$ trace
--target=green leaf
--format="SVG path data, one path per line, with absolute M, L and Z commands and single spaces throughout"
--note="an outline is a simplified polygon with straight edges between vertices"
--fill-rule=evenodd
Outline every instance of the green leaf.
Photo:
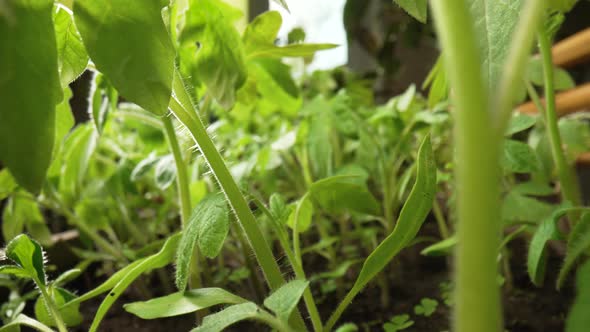
M 159 252 L 142 260 L 125 274 L 116 284 L 103 301 L 99 307 L 94 318 L 89 330 L 91 332 L 96 332 L 102 320 L 110 308 L 119 297 L 127 288 L 130 284 L 142 274 L 153 269 L 161 268 L 173 261 L 174 256 L 180 237 L 179 233 L 170 237 Z
M 7 205 L 4 210 L 2 217 L 2 229 L 4 237 L 7 242 L 23 232 L 25 225 L 28 228 L 35 224 L 41 224 L 45 225 L 45 221 L 37 204 L 32 197 L 24 197 L 20 195 L 17 195 L 10 198 Z M 51 239 L 44 238 L 41 242 L 46 243 Z
M 440 241 L 425 248 L 421 251 L 421 255 L 430 256 L 437 256 L 448 255 L 458 242 L 457 237 L 453 236 L 446 239 Z
M 229 230 L 229 210 L 224 196 L 218 192 L 207 196 L 194 208 L 186 228 L 184 229 L 176 255 L 176 284 L 179 290 L 185 290 L 188 281 L 190 265 L 195 245 L 198 244 L 201 251 L 205 256 L 212 258 L 218 255 L 221 249 Z
M 559 120 L 559 130 L 562 138 L 562 142 L 568 161 L 573 165 L 578 156 L 582 154 L 590 151 L 590 127 L 587 122 L 574 119 L 563 118 Z
M 287 220 L 287 225 L 294 229 L 297 224 L 297 232 L 304 232 L 308 230 L 311 225 L 314 210 L 313 205 L 308 198 L 303 198 L 298 201 L 294 208 L 292 208 Z
M 291 75 L 291 71 L 290 67 L 284 64 L 280 60 L 272 59 L 256 59 L 248 62 L 248 69 L 251 79 L 255 81 L 257 91 L 267 100 L 284 109 L 286 113 L 295 114 L 301 106 L 302 102 L 299 90 Z
M 0 99 L 2 103 L 0 116 L 0 159 L 5 166 L 9 168 L 17 183 L 29 191 L 36 193 L 40 191 L 50 164 L 54 140 L 55 114 L 55 105 L 61 101 L 61 90 L 59 80 L 56 42 L 52 18 L 53 0 L 26 1 L 22 0 L 2 1 L 2 15 L 0 15 L 0 75 Z
M 5 169 L 0 170 L 0 200 L 3 200 L 9 196 L 14 192 L 17 187 L 17 185 L 14 179 L 7 168 L 3 168 Z
M 562 267 L 559 273 L 559 276 L 557 280 L 557 288 L 560 289 L 564 282 L 569 272 L 581 256 L 589 250 L 590 246 L 590 213 L 585 213 L 579 221 L 575 225 L 569 236 L 567 244 L 567 253 Z
M 520 183 L 513 187 L 512 191 L 519 194 L 523 195 L 540 196 L 549 196 L 555 194 L 555 189 L 546 183 L 542 183 L 530 181 L 526 182 Z
M 312 184 L 308 190 L 313 200 L 330 213 L 340 213 L 347 210 L 351 210 L 362 213 L 377 215 L 380 210 L 380 206 L 376 199 L 369 191 L 361 177 L 351 176 L 335 176 L 320 180 Z
M 1 327 L 0 328 L 0 332 L 13 332 L 12 328 L 20 326 L 27 326 L 35 329 L 41 332 L 55 332 L 51 328 L 38 321 L 27 316 L 23 314 L 19 314 L 15 319 Z
M 75 21 L 87 51 L 98 70 L 106 75 L 122 96 L 149 111 L 159 115 L 166 114 L 171 94 L 174 68 L 175 50 L 162 19 L 162 1 L 122 0 L 76 0 L 74 4 L 74 15 Z
M 274 313 L 282 320 L 287 321 L 292 312 L 297 305 L 306 288 L 309 286 L 309 282 L 302 280 L 294 280 L 282 286 L 271 294 L 271 295 L 264 300 L 264 305 Z
M 149 155 L 139 162 L 133 170 L 131 174 L 131 180 L 134 181 L 138 181 L 153 168 L 158 162 L 160 158 L 158 157 L 152 152 Z
M 18 266 L 14 265 L 4 265 L 0 266 L 0 274 L 12 275 L 13 276 L 20 278 L 30 278 L 30 276 L 28 272 L 24 269 Z
M 427 9 L 428 5 L 427 0 L 394 0 L 395 4 L 396 3 L 409 14 L 422 23 L 426 23 L 427 19 Z
M 532 127 L 536 124 L 537 119 L 536 117 L 521 113 L 515 113 L 511 118 L 505 133 L 505 136 L 510 136 L 528 129 Z
M 274 58 L 289 57 L 308 57 L 313 55 L 318 51 L 334 48 L 338 46 L 334 44 L 291 44 L 281 47 L 275 45 L 278 33 L 282 24 L 282 17 L 277 11 L 268 11 L 256 17 L 247 27 L 244 33 L 243 40 L 245 49 L 245 53 L 249 59 L 270 57 Z
M 420 304 L 415 306 L 414 309 L 414 313 L 417 315 L 421 315 L 426 317 L 430 317 L 436 310 L 438 306 L 438 301 L 430 298 L 425 298 L 421 299 Z
M 89 165 L 90 159 L 96 148 L 97 144 L 97 135 L 94 126 L 90 123 L 86 123 L 77 126 L 71 134 L 67 138 L 63 148 L 63 165 L 61 171 L 59 186 L 59 191 L 63 196 L 66 203 L 71 203 L 79 198 L 79 193 Z
M 556 210 L 553 214 L 542 221 L 537 228 L 530 243 L 528 251 L 527 264 L 527 268 L 530 279 L 535 285 L 540 286 L 543 284 L 546 262 L 546 245 L 548 241 L 558 239 L 559 235 L 556 225 L 557 220 L 573 208 L 567 207 L 563 207 Z
M 566 320 L 565 332 L 586 332 L 590 323 L 590 315 L 587 314 L 590 312 L 590 262 L 586 262 L 578 271 L 577 276 L 577 292 L 578 294 Z
M 522 0 L 513 0 L 509 1 L 501 0 L 470 0 L 470 9 L 474 22 L 475 33 L 482 58 L 482 71 L 486 86 L 491 90 L 496 89 L 499 85 L 504 62 L 510 49 L 510 43 L 518 22 L 521 10 Z
M 174 181 L 177 175 L 177 172 L 173 156 L 174 155 L 170 154 L 160 158 L 155 166 L 155 180 L 156 186 L 162 190 L 166 190 Z
M 194 49 L 193 59 L 193 75 L 207 86 L 209 92 L 224 108 L 229 109 L 233 106 L 236 96 L 236 92 L 245 82 L 247 77 L 243 45 L 239 35 L 232 22 L 227 18 L 220 0 L 191 0 L 190 8 L 186 15 L 186 24 L 181 36 L 181 44 L 189 44 L 190 49 Z
M 543 65 L 541 60 L 538 56 L 530 59 L 527 69 L 527 78 L 534 84 L 538 86 L 544 86 L 544 82 Z M 553 68 L 554 76 L 554 90 L 566 90 L 574 88 L 576 84 L 573 79 L 568 72 L 558 67 L 554 66 Z
M 65 88 L 83 73 L 87 66 L 89 59 L 85 49 L 80 35 L 74 24 L 71 11 L 60 5 L 56 5 L 53 17 L 56 38 L 58 57 L 58 68 L 60 76 L 60 81 L 63 88 Z
M 390 262 L 392 258 L 411 242 L 415 237 L 431 208 L 436 190 L 436 167 L 429 134 L 424 139 L 418 152 L 416 181 L 401 211 L 395 227 L 392 233 L 384 240 L 380 244 L 370 255 L 365 261 L 358 277 L 351 291 L 357 293 Z
M 59 275 L 53 282 L 52 285 L 55 286 L 61 286 L 77 278 L 81 275 L 82 271 L 81 269 L 76 268 L 74 269 L 68 270 Z
M 222 331 L 231 325 L 243 320 L 250 319 L 258 316 L 258 307 L 252 302 L 233 305 L 217 313 L 209 315 L 205 317 L 202 324 L 198 327 L 190 331 L 192 332 L 218 332 Z
M 8 243 L 5 253 L 8 258 L 13 261 L 16 265 L 25 270 L 28 275 L 38 284 L 44 286 L 47 284 L 44 263 L 44 253 L 42 248 L 39 243 L 31 239 L 26 235 L 23 234 L 16 237 Z
M 332 118 L 326 110 L 330 109 L 330 103 L 321 94 L 307 104 L 302 111 L 311 113 L 309 128 L 306 145 L 309 152 L 309 158 L 313 172 L 319 179 L 324 178 L 332 175 L 333 171 L 333 148 L 331 142 L 332 122 Z
M 540 168 L 540 164 L 534 151 L 528 144 L 513 140 L 505 139 L 502 160 L 502 165 L 505 171 L 515 173 L 532 173 L 538 171 Z
M 539 223 L 552 214 L 555 209 L 555 206 L 545 202 L 540 201 L 534 198 L 528 197 L 518 192 L 516 187 L 516 189 L 510 192 L 504 199 L 502 206 L 502 219 L 508 222 L 526 222 Z
M 79 304 L 58 309 L 67 327 L 76 326 L 82 323 L 83 319 L 79 309 Z M 35 304 L 35 315 L 38 320 L 44 324 L 55 327 L 56 325 L 55 321 L 48 310 L 45 301 L 42 297 L 39 297 Z M 57 287 L 58 288 L 52 288 L 51 295 L 55 304 L 58 306 L 62 306 L 76 297 L 75 295 L 65 289 Z
M 143 319 L 152 319 L 176 316 L 194 312 L 220 304 L 240 304 L 248 301 L 220 288 L 201 288 L 173 293 L 162 297 L 151 299 L 147 301 L 130 303 L 123 306 L 125 310 Z

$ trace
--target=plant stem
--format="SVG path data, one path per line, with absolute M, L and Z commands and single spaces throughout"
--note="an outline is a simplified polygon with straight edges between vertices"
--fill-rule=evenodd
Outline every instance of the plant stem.
M 562 146 L 561 136 L 559 131 L 555 100 L 554 81 L 553 64 L 551 50 L 551 41 L 544 27 L 539 27 L 538 36 L 539 47 L 541 54 L 543 66 L 545 94 L 545 117 L 547 130 L 549 135 L 549 139 L 557 173 L 561 186 L 562 197 L 564 201 L 568 201 L 575 206 L 581 205 L 581 195 L 577 184 L 574 170 L 567 162 Z M 571 224 L 577 222 L 577 213 L 569 214 Z
M 250 208 L 217 149 L 208 134 L 201 120 L 194 111 L 194 107 L 177 72 L 174 81 L 173 95 L 170 106 L 174 115 L 186 126 L 226 197 L 252 248 L 262 271 L 271 290 L 276 290 L 286 282 L 268 244 L 264 237 Z M 298 328 L 305 329 L 305 324 L 298 311 L 294 311 L 294 322 Z
M 67 332 L 67 329 L 62 317 L 55 303 L 52 298 L 47 291 L 47 289 L 44 285 L 37 281 L 37 286 L 38 286 L 47 307 L 47 308 L 55 322 L 59 332 Z
M 442 238 L 445 239 L 449 238 L 450 234 L 444 215 L 441 209 L 440 204 L 437 198 L 434 199 L 433 207 L 433 211 L 439 230 L 439 232 Z
M 488 91 L 481 74 L 481 62 L 470 12 L 464 0 L 431 1 L 438 34 L 443 47 L 447 70 L 454 93 L 455 115 L 456 172 L 457 184 L 458 245 L 456 250 L 455 297 L 454 330 L 458 332 L 501 332 L 502 321 L 500 295 L 497 282 L 497 266 L 496 262 L 500 231 L 500 186 L 501 174 L 499 165 L 501 140 L 496 138 L 493 126 L 490 126 L 491 116 Z

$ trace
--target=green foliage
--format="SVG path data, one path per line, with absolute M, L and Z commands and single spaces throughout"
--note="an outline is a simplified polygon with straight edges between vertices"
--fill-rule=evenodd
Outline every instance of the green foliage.
M 537 157 L 532 148 L 528 144 L 513 140 L 505 140 L 504 145 L 504 152 L 502 160 L 502 165 L 505 171 L 512 173 L 532 173 L 538 171 L 540 167 Z
M 76 326 L 83 322 L 83 318 L 79 310 L 79 304 L 77 304 L 60 309 L 60 313 L 63 318 L 64 322 L 67 326 Z M 38 298 L 35 304 L 35 316 L 39 321 L 48 326 L 56 326 L 55 321 L 48 310 L 44 298 Z M 58 287 L 52 287 L 50 295 L 57 306 L 62 306 L 76 297 L 75 295 L 65 289 Z
M 436 310 L 438 306 L 438 301 L 430 298 L 423 298 L 418 305 L 414 306 L 414 313 L 417 315 L 421 315 L 426 317 L 430 317 Z
M 309 282 L 302 280 L 295 280 L 286 284 L 275 291 L 268 297 L 264 301 L 264 305 L 274 313 L 282 320 L 287 321 L 289 317 L 299 301 L 305 290 L 309 285 Z
M 174 293 L 158 298 L 154 298 L 144 302 L 139 302 L 129 303 L 124 305 L 125 310 L 143 319 L 152 319 L 176 316 L 194 312 L 221 304 L 239 304 L 247 302 L 246 300 L 219 288 L 202 288 Z
M 203 254 L 208 257 L 212 258 L 218 255 L 224 242 L 229 230 L 229 210 L 225 198 L 222 194 L 216 193 L 205 197 L 194 209 L 188 224 L 183 233 L 176 255 L 176 286 L 181 291 L 185 290 L 188 282 L 190 263 L 193 256 L 195 245 L 197 245 Z
M 230 306 L 219 312 L 205 317 L 202 324 L 198 327 L 190 331 L 193 332 L 199 332 L 203 331 L 212 332 L 218 332 L 222 331 L 231 325 L 243 320 L 257 317 L 259 308 L 255 304 L 251 302 L 239 304 Z
M 10 241 L 7 246 L 5 253 L 6 257 L 14 262 L 18 268 L 13 272 L 21 275 L 25 275 L 34 280 L 35 283 L 41 287 L 47 285 L 47 280 L 45 272 L 44 260 L 45 260 L 43 249 L 39 243 L 25 235 L 19 235 Z
M 383 330 L 386 332 L 395 332 L 399 331 L 404 330 L 414 325 L 414 321 L 410 319 L 410 316 L 406 314 L 401 314 L 403 315 L 397 315 L 392 317 L 387 323 L 383 324 Z
M 427 17 L 428 2 L 425 0 L 394 0 L 395 4 L 396 3 L 408 13 L 422 23 L 426 23 Z
M 570 234 L 567 244 L 567 253 L 557 281 L 557 288 L 561 288 L 569 272 L 577 260 L 589 250 L 590 246 L 590 213 L 586 212 L 575 225 Z
M 317 204 L 330 213 L 340 213 L 350 209 L 361 213 L 371 214 L 375 215 L 379 213 L 380 207 L 377 201 L 369 191 L 361 177 L 343 175 L 326 178 L 318 181 L 312 184 L 309 189 L 310 196 Z
M 565 331 L 568 332 L 582 332 L 587 330 L 590 320 L 590 316 L 587 314 L 590 307 L 590 261 L 580 268 L 577 274 L 577 289 L 578 295 L 567 317 Z
M 232 107 L 235 102 L 236 92 L 244 83 L 246 79 L 246 74 L 244 47 L 237 31 L 232 24 L 229 14 L 223 10 L 227 8 L 218 0 L 191 0 L 189 10 L 186 15 L 186 25 L 181 36 L 181 44 L 186 48 L 186 52 L 192 52 L 189 58 L 194 58 L 192 65 L 193 70 L 192 75 L 207 86 L 208 92 L 224 107 L 228 109 Z
M 106 75 L 122 96 L 151 112 L 160 115 L 166 113 L 170 99 L 174 67 L 175 51 L 161 16 L 162 1 L 152 1 L 148 3 L 138 0 L 75 0 L 74 5 L 74 19 L 88 53 L 99 71 Z
M 0 15 L 0 98 L 2 106 L 0 117 L 0 160 L 9 168 L 17 183 L 31 192 L 38 193 L 42 187 L 50 161 L 54 142 L 55 118 L 55 107 L 62 99 L 57 63 L 57 46 L 52 18 L 53 0 L 40 1 L 11 0 L 2 4 L 4 15 Z
M 58 60 L 58 68 L 60 76 L 60 80 L 62 87 L 66 88 L 66 86 L 80 76 L 86 68 L 89 60 L 80 35 L 74 24 L 72 14 L 69 10 L 59 4 L 54 11 L 53 17 L 56 37 L 56 41 Z

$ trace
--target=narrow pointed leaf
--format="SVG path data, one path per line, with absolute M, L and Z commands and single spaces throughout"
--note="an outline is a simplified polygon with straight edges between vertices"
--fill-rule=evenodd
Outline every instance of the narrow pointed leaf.
M 149 111 L 159 115 L 165 114 L 170 100 L 174 68 L 175 50 L 163 21 L 161 11 L 163 1 L 121 0 L 76 0 L 74 4 L 74 15 L 75 21 L 87 51 L 99 71 L 106 75 L 122 96 Z
M 23 314 L 19 314 L 15 319 L 0 328 L 0 332 L 11 332 L 15 331 L 13 328 L 21 326 L 27 326 L 41 332 L 55 332 L 51 328 L 38 321 L 27 316 Z
M 416 180 L 407 200 L 402 209 L 396 225 L 393 231 L 370 255 L 365 261 L 361 271 L 353 287 L 355 290 L 359 291 L 390 262 L 393 257 L 413 240 L 427 216 L 431 208 L 436 190 L 436 167 L 429 135 L 427 136 L 421 145 L 418 155 Z
M 568 275 L 568 274 L 574 265 L 583 254 L 587 252 L 590 247 L 590 212 L 586 212 L 582 217 L 575 225 L 571 233 L 570 233 L 567 245 L 567 253 L 557 281 L 557 288 L 560 289 Z
M 89 330 L 91 332 L 97 331 L 102 320 L 110 308 L 114 303 L 122 294 L 132 282 L 138 278 L 141 274 L 154 269 L 161 268 L 172 262 L 174 257 L 180 236 L 179 233 L 170 237 L 159 252 L 146 258 L 129 270 L 127 274 L 123 276 L 105 298 L 99 307 Z
M 247 300 L 226 291 L 220 288 L 201 288 L 176 293 L 142 302 L 129 303 L 124 305 L 125 310 L 143 319 L 152 319 L 176 316 L 194 312 L 220 304 L 238 304 L 247 302 Z
M 9 168 L 17 183 L 29 191 L 36 193 L 41 189 L 50 162 L 54 139 L 55 107 L 62 98 L 59 80 L 56 42 L 52 18 L 53 0 L 26 1 L 22 0 L 2 1 L 2 8 L 0 16 L 0 97 L 2 104 L 0 111 L 0 161 Z

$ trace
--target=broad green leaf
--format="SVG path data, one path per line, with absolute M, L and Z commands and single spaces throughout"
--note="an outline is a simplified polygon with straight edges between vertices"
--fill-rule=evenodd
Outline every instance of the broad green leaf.
M 569 272 L 577 261 L 583 254 L 588 252 L 588 248 L 590 248 L 590 213 L 585 213 L 579 221 L 575 225 L 569 236 L 567 244 L 567 253 L 557 281 L 557 289 L 561 288 Z
M 292 312 L 297 305 L 306 288 L 309 286 L 309 282 L 302 280 L 294 280 L 282 286 L 271 294 L 271 295 L 264 300 L 264 305 L 274 313 L 282 320 L 287 321 Z
M 587 122 L 574 119 L 563 118 L 559 120 L 559 128 L 563 143 L 563 147 L 565 151 L 568 161 L 573 164 L 579 155 L 590 151 L 590 127 Z
M 586 332 L 590 323 L 590 315 L 588 314 L 590 311 L 590 262 L 586 262 L 578 271 L 577 276 L 577 294 L 578 294 L 574 303 L 570 310 L 569 314 L 566 321 L 565 332 Z
M 166 296 L 151 299 L 147 301 L 130 303 L 123 306 L 125 310 L 143 319 L 152 319 L 176 316 L 194 312 L 220 304 L 238 304 L 247 302 L 248 301 L 223 289 L 219 288 L 201 288 L 173 293 Z
M 202 324 L 198 327 L 190 331 L 192 332 L 221 332 L 231 325 L 243 320 L 255 318 L 259 315 L 258 311 L 259 311 L 258 307 L 253 302 L 249 302 L 245 303 L 230 306 L 223 310 L 217 313 L 209 315 L 205 317 Z
M 195 47 L 193 74 L 197 79 L 205 84 L 210 94 L 226 109 L 230 109 L 235 102 L 236 92 L 245 82 L 247 77 L 243 45 L 239 35 L 232 22 L 227 19 L 225 12 L 221 10 L 221 0 L 191 0 L 189 10 L 186 14 L 186 23 L 185 28 L 181 35 L 181 43 Z
M 302 101 L 299 90 L 291 75 L 290 67 L 284 64 L 280 60 L 274 59 L 256 59 L 248 62 L 248 68 L 251 79 L 255 82 L 257 90 L 263 97 L 284 109 L 288 114 L 294 114 L 301 107 Z
M 171 94 L 174 68 L 175 50 L 162 19 L 162 1 L 122 0 L 75 0 L 74 5 L 74 18 L 87 52 L 99 71 L 105 74 L 122 96 L 149 111 L 159 115 L 166 114 Z
M 530 279 L 535 285 L 540 286 L 543 284 L 546 264 L 546 246 L 548 241 L 557 239 L 559 235 L 556 224 L 559 218 L 572 209 L 569 207 L 565 207 L 558 209 L 550 216 L 546 218 L 540 223 L 535 232 L 529 246 L 527 260 L 527 268 Z
M 61 169 L 61 173 L 59 186 L 59 190 L 67 203 L 71 203 L 77 199 L 89 165 L 90 159 L 96 148 L 97 144 L 97 135 L 95 129 L 91 123 L 86 123 L 77 126 L 65 141 L 63 149 L 63 164 Z
M 282 224 L 286 221 L 290 214 L 290 210 L 286 204 L 284 199 L 279 193 L 275 193 L 270 196 L 269 202 L 269 208 L 271 213 L 276 220 L 281 224 Z
M 509 51 L 510 47 L 510 43 L 518 22 L 523 0 L 513 0 L 509 1 L 501 0 L 469 0 L 471 13 L 474 20 L 475 33 L 482 58 L 482 70 L 485 84 L 491 91 L 498 87 L 502 72 L 502 67 Z
M 14 332 L 13 328 L 21 326 L 27 326 L 37 330 L 41 332 L 55 332 L 51 328 L 38 321 L 27 316 L 23 314 L 19 314 L 15 319 L 0 328 L 0 332 Z M 18 331 L 20 330 L 15 330 Z
M 309 199 L 310 198 L 305 197 L 298 201 L 292 209 L 290 209 L 291 212 L 288 217 L 287 221 L 287 225 L 293 229 L 295 228 L 295 225 L 297 225 L 297 232 L 304 232 L 308 230 L 311 225 L 314 209 L 313 205 Z
M 555 209 L 554 205 L 523 195 L 516 191 L 511 191 L 504 199 L 502 206 L 502 219 L 508 222 L 526 222 L 539 223 L 552 214 Z
M 79 304 L 74 305 L 59 309 L 61 315 L 67 327 L 76 326 L 82 323 L 83 318 L 79 310 Z M 35 317 L 41 322 L 49 326 L 55 327 L 56 325 L 55 321 L 49 312 L 47 306 L 43 297 L 39 297 L 35 304 Z M 51 296 L 55 304 L 60 307 L 75 298 L 76 296 L 70 292 L 62 288 L 55 288 L 51 287 Z
M 46 277 L 44 263 L 44 253 L 42 248 L 39 243 L 31 239 L 26 235 L 23 234 L 16 237 L 9 242 L 6 248 L 5 255 L 18 266 L 26 271 L 27 274 L 38 284 L 45 286 L 47 282 Z
M 270 57 L 274 58 L 289 57 L 308 57 L 314 55 L 315 52 L 333 48 L 338 46 L 334 44 L 291 44 L 281 47 L 274 44 L 282 23 L 282 17 L 277 11 L 268 11 L 256 17 L 247 27 L 243 37 L 246 56 L 250 59 Z
M 187 285 L 189 274 L 189 270 L 195 246 L 198 244 L 201 251 L 207 257 L 215 257 L 221 249 L 229 230 L 229 210 L 224 196 L 218 192 L 207 196 L 197 204 L 192 213 L 187 226 L 182 233 L 182 237 L 176 253 L 176 284 L 179 290 L 184 291 Z
M 56 5 L 53 16 L 55 29 L 58 57 L 58 68 L 60 76 L 60 81 L 63 88 L 65 88 L 83 73 L 87 66 L 89 59 L 85 49 L 80 35 L 74 23 L 70 10 L 60 5 Z
M 176 178 L 177 171 L 173 156 L 170 154 L 165 156 L 161 157 L 155 166 L 155 178 L 156 186 L 162 190 L 166 189 L 173 183 Z
M 2 14 L 0 16 L 0 98 L 2 105 L 0 112 L 0 159 L 5 166 L 9 168 L 17 183 L 29 191 L 36 193 L 40 191 L 50 164 L 54 141 L 55 107 L 62 99 L 59 78 L 56 42 L 52 18 L 53 0 L 45 0 L 28 1 L 22 0 L 2 1 Z
M 436 167 L 429 134 L 427 135 L 422 143 L 418 152 L 416 181 L 401 211 L 395 227 L 392 233 L 384 239 L 365 261 L 351 292 L 356 294 L 376 275 L 405 247 L 413 240 L 429 212 L 431 208 L 436 190 Z
M 513 140 L 508 139 L 504 141 L 502 161 L 502 165 L 505 171 L 515 173 L 532 173 L 538 171 L 540 168 L 540 164 L 534 151 L 528 144 Z
M 333 175 L 333 148 L 331 142 L 332 122 L 332 118 L 326 110 L 330 109 L 330 103 L 321 94 L 307 104 L 301 112 L 311 112 L 310 123 L 306 143 L 309 154 L 309 158 L 312 170 L 316 177 L 320 179 Z
M 536 117 L 521 113 L 515 113 L 511 118 L 505 133 L 505 136 L 511 136 L 514 134 L 521 132 L 530 128 L 534 126 L 537 120 Z
M 334 176 L 317 181 L 310 186 L 309 192 L 313 200 L 330 213 L 340 213 L 349 210 L 367 214 L 377 215 L 380 210 L 380 206 L 376 199 L 369 191 L 361 177 L 351 176 Z
M 102 320 L 110 308 L 114 303 L 134 280 L 144 273 L 151 270 L 164 267 L 173 261 L 177 246 L 181 236 L 177 234 L 170 237 L 159 252 L 142 260 L 130 270 L 118 281 L 114 287 L 105 298 L 98 309 L 89 330 L 91 332 L 96 332 Z
M 427 19 L 427 11 L 428 5 L 427 0 L 394 0 L 395 4 L 396 3 L 409 14 L 415 18 L 422 23 L 426 23 Z
M 544 86 L 544 82 L 543 65 L 541 60 L 538 56 L 530 59 L 527 69 L 527 78 L 534 84 L 538 86 Z M 571 89 L 575 87 L 575 83 L 573 79 L 568 72 L 558 67 L 554 66 L 553 68 L 554 76 L 554 90 L 566 90 Z

